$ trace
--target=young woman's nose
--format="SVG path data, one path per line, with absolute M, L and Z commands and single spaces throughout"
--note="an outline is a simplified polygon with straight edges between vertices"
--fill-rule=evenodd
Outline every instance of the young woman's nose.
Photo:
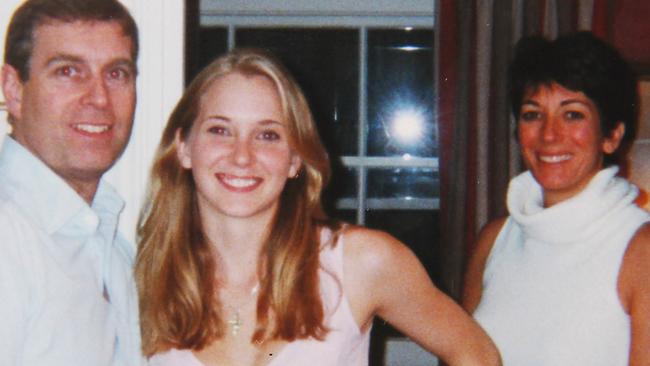
M 232 151 L 232 156 L 233 160 L 236 165 L 246 165 L 250 163 L 253 157 L 253 153 L 251 143 L 247 138 L 243 137 L 237 137 L 234 143 Z

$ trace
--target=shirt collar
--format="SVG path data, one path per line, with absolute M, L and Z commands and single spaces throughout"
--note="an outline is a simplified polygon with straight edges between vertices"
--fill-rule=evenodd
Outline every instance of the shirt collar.
M 124 206 L 124 202 L 109 184 L 101 180 L 91 208 L 66 182 L 39 159 L 11 137 L 6 135 L 0 154 L 0 182 L 2 189 L 9 193 L 10 198 L 18 203 L 25 210 L 25 214 L 30 217 L 50 234 L 57 232 L 72 220 L 77 220 L 81 217 L 96 217 L 95 213 L 101 215 L 108 214 L 116 218 Z M 97 219 L 83 219 L 93 231 L 98 226 Z

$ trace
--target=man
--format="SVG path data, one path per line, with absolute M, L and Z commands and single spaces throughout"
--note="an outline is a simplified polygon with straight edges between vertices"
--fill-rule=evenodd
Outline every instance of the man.
M 8 27 L 2 81 L 12 132 L 5 139 L 0 155 L 0 331 L 0 360 L 3 365 L 55 366 L 62 365 L 135 365 L 141 363 L 136 293 L 132 273 L 134 248 L 117 234 L 118 217 L 124 203 L 102 177 L 122 153 L 130 135 L 136 99 L 136 61 L 138 49 L 137 27 L 126 9 L 117 0 L 27 0 L 16 10 Z

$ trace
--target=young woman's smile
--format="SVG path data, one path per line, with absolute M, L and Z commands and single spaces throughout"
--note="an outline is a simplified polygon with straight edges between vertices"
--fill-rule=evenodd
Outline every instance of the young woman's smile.
M 226 189 L 237 192 L 249 192 L 257 188 L 261 184 L 263 180 L 257 177 L 244 177 L 234 176 L 229 174 L 223 173 L 216 173 L 215 175 L 218 180 L 224 185 Z

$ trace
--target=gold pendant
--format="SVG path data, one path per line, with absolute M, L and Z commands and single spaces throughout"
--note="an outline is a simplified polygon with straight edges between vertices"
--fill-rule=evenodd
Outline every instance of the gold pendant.
M 237 309 L 234 316 L 227 322 L 229 326 L 230 325 L 231 329 L 231 333 L 234 337 L 235 336 L 237 335 L 243 323 L 242 322 L 239 313 Z

